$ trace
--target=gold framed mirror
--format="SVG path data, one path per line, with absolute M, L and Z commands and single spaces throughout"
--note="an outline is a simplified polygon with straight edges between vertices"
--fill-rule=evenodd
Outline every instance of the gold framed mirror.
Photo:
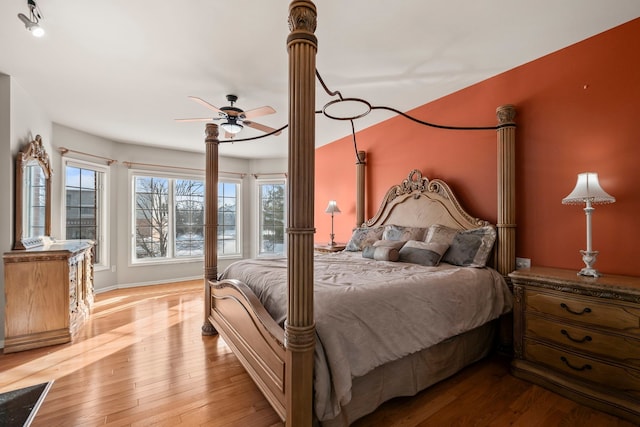
M 26 146 L 18 154 L 16 158 L 15 187 L 15 237 L 14 250 L 22 250 L 40 246 L 44 243 L 45 237 L 50 237 L 51 223 L 51 179 L 52 171 L 48 154 L 44 148 L 41 136 L 36 134 L 35 139 Z

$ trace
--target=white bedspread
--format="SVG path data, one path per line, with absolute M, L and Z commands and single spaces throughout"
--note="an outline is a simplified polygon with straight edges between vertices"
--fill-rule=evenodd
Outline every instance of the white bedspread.
M 437 267 L 425 267 L 407 263 L 376 261 L 365 258 L 358 252 L 344 252 L 314 256 L 315 287 L 314 296 L 314 314 L 319 345 L 316 346 L 314 387 L 316 416 L 321 420 L 333 418 L 339 413 L 341 404 L 347 404 L 351 398 L 351 379 L 365 374 L 378 366 L 436 344 L 448 338 L 475 328 L 509 311 L 512 306 L 512 296 L 502 276 L 493 269 L 483 268 L 457 267 L 442 263 Z M 274 319 L 282 325 L 287 314 L 287 264 L 285 258 L 264 260 L 245 260 L 234 263 L 225 270 L 223 278 L 238 279 L 250 286 Z

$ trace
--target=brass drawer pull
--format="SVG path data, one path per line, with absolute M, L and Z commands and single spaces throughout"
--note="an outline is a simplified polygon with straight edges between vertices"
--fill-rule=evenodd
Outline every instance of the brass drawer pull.
M 587 307 L 582 310 L 582 312 L 577 312 L 570 309 L 565 303 L 561 303 L 560 306 L 567 311 L 572 314 L 576 315 L 580 315 L 591 312 L 591 309 Z
M 560 358 L 562 362 L 563 362 L 570 368 L 577 371 L 581 371 L 590 370 L 592 369 L 591 365 L 587 364 L 586 364 L 581 367 L 576 367 L 570 364 L 568 360 L 563 356 Z
M 581 339 L 576 339 L 570 336 L 570 335 L 566 330 L 562 329 L 561 332 L 561 334 L 565 335 L 568 339 L 574 342 L 578 343 L 582 343 L 592 341 L 592 337 L 588 335 Z

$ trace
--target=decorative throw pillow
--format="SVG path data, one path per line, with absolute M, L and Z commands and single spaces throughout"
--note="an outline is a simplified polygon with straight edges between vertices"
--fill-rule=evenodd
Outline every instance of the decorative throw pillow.
M 424 241 L 428 243 L 440 243 L 444 244 L 451 245 L 455 236 L 460 230 L 456 229 L 440 224 L 432 224 L 427 230 L 426 236 Z
M 406 243 L 406 241 L 398 240 L 399 241 L 393 240 L 378 240 L 373 243 L 374 248 L 375 247 L 391 247 L 400 250 Z
M 433 242 L 429 243 L 418 241 L 410 240 L 399 250 L 399 261 L 427 266 L 437 266 L 439 263 L 443 255 L 450 246 L 446 244 Z
M 398 261 L 399 257 L 399 253 L 398 249 L 392 246 L 376 246 L 370 245 L 363 248 L 362 253 L 364 257 L 373 259 L 377 261 Z
M 382 237 L 383 240 L 402 241 L 417 240 L 423 240 L 426 230 L 425 228 L 415 227 L 410 227 L 395 225 L 390 224 L 385 226 L 384 231 Z
M 388 248 L 395 249 L 396 252 L 399 251 L 406 242 L 402 241 L 378 240 L 370 244 L 365 245 L 362 249 L 363 257 L 375 259 L 376 248 Z M 381 254 L 385 251 L 378 251 L 379 254 Z M 397 256 L 396 259 L 391 261 L 397 261 Z
M 345 248 L 346 251 L 361 251 L 364 246 L 373 244 L 377 240 L 381 239 L 384 227 L 380 226 L 380 227 L 371 228 L 367 227 L 360 227 L 353 230 L 352 236 Z
M 484 267 L 491 254 L 492 249 L 496 239 L 496 232 L 494 227 L 490 226 L 486 226 L 480 228 L 461 231 L 456 234 L 449 248 L 441 260 L 450 264 L 468 267 Z

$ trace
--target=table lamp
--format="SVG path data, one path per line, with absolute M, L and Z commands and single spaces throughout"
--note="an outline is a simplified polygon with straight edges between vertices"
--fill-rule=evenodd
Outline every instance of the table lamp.
M 586 217 L 586 250 L 580 250 L 586 267 L 581 269 L 578 273 L 578 275 L 597 277 L 601 275 L 593 266 L 599 251 L 592 251 L 592 232 L 591 219 L 594 209 L 592 204 L 600 204 L 615 203 L 615 198 L 604 191 L 600 185 L 597 173 L 589 172 L 578 174 L 578 179 L 575 187 L 569 195 L 562 199 L 562 204 L 577 204 L 586 203 L 584 210 Z

